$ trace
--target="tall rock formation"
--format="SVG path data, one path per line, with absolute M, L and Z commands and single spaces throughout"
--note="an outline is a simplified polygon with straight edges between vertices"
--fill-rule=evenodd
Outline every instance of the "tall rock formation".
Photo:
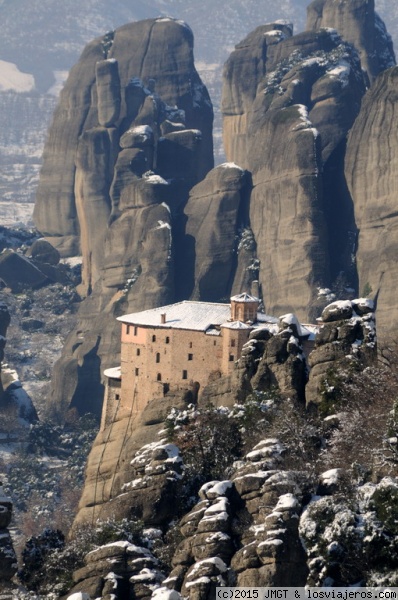
M 360 113 L 349 135 L 346 162 L 346 177 L 354 201 L 356 222 L 359 230 L 358 246 L 356 257 L 359 279 L 359 288 L 362 293 L 372 296 L 376 302 L 378 331 L 384 338 L 388 337 L 395 328 L 396 300 L 396 290 L 398 278 L 397 257 L 397 230 L 398 226 L 397 211 L 398 159 L 398 68 L 396 67 L 380 75 L 365 96 Z
M 365 89 L 365 84 L 358 55 L 333 31 L 307 32 L 294 36 L 285 24 L 276 23 L 258 28 L 236 47 L 225 66 L 223 99 L 224 135 L 227 158 L 251 171 L 253 188 L 250 200 L 250 223 L 257 249 L 260 282 L 267 311 L 273 313 L 296 312 L 301 319 L 314 318 L 312 307 L 316 300 L 318 287 L 329 286 L 342 271 L 353 287 L 357 284 L 351 263 L 352 247 L 356 231 L 351 200 L 342 173 L 347 133 L 356 118 Z
M 66 409 L 70 406 L 99 413 L 103 389 L 100 373 L 118 362 L 119 327 L 114 318 L 123 314 L 184 299 L 225 300 L 232 294 L 251 290 L 262 295 L 268 313 L 296 313 L 301 321 L 313 320 L 319 313 L 319 288 L 358 288 L 354 254 L 357 232 L 352 201 L 343 170 L 347 134 L 357 117 L 367 84 L 358 53 L 334 29 L 322 28 L 319 21 L 311 25 L 312 30 L 293 36 L 290 24 L 278 22 L 259 27 L 236 47 L 225 67 L 223 102 L 227 163 L 211 171 L 212 161 L 211 125 L 212 111 L 208 95 L 194 70 L 191 29 L 172 19 L 155 19 L 123 27 L 89 44 L 67 82 L 50 134 L 35 215 L 38 228 L 66 254 L 80 245 L 83 253 L 82 294 L 88 295 L 80 310 L 78 328 L 70 334 L 61 361 L 56 365 L 52 401 Z M 361 11 L 351 15 L 352 27 L 365 36 L 369 23 L 361 18 Z M 393 59 L 387 37 L 380 37 L 384 55 Z M 371 10 L 374 30 L 381 24 Z
M 86 47 L 78 63 L 71 71 L 61 95 L 46 145 L 34 216 L 37 227 L 64 255 L 79 253 L 80 235 L 90 237 L 82 212 L 90 220 L 90 211 L 97 210 L 100 234 L 111 211 L 110 192 L 111 182 L 117 189 L 121 161 L 126 158 L 117 146 L 120 138 L 133 125 L 153 124 L 158 115 L 158 99 L 185 112 L 186 127 L 200 130 L 203 142 L 197 159 L 199 180 L 212 166 L 212 107 L 207 93 L 193 65 L 193 36 L 189 27 L 179 21 L 159 18 L 126 25 L 95 40 Z M 168 115 L 160 114 L 154 132 L 155 139 L 159 138 L 161 124 Z M 93 152 L 102 160 L 93 166 L 89 160 Z M 142 80 L 148 89 L 136 87 L 136 78 Z M 91 172 L 92 183 L 88 177 L 82 183 L 82 172 Z M 76 144 L 79 137 L 81 145 L 76 154 Z M 144 170 L 152 168 L 149 163 Z
M 326 0 L 314 0 L 307 9 L 307 29 L 315 31 L 324 28 L 330 27 L 336 29 L 344 40 L 352 44 L 359 52 L 363 69 L 366 71 L 370 84 L 379 73 L 395 65 L 395 56 L 392 41 L 383 21 L 375 11 L 375 4 L 374 0 Z
M 211 124 L 212 110 L 208 95 L 193 66 L 191 32 L 185 24 L 167 19 L 158 19 L 128 26 L 90 45 L 71 74 L 50 133 L 46 166 L 53 162 L 49 176 L 44 169 L 36 211 L 37 224 L 43 233 L 64 252 L 76 246 L 77 237 L 66 232 L 63 219 L 55 219 L 57 197 L 67 212 L 75 211 L 83 257 L 81 293 L 87 296 L 81 306 L 78 326 L 68 337 L 62 356 L 55 368 L 52 400 L 62 411 L 75 406 L 82 412 L 100 413 L 103 393 L 102 372 L 119 361 L 120 327 L 115 318 L 122 314 L 166 304 L 189 297 L 205 300 L 229 299 L 235 277 L 237 293 L 250 287 L 257 272 L 252 267 L 252 250 L 238 239 L 247 228 L 250 176 L 234 164 L 224 164 L 207 173 L 212 164 Z M 70 139 L 60 142 L 60 133 L 75 113 L 66 115 L 61 107 L 85 86 L 90 90 L 90 103 L 78 138 L 76 122 L 70 123 Z M 66 152 L 73 162 L 67 202 L 63 183 L 66 173 L 59 157 Z M 90 85 L 78 81 L 80 71 L 92 69 Z M 51 181 L 59 186 L 57 196 L 50 196 Z M 55 239 L 49 229 L 58 226 L 59 236 Z M 148 42 L 140 48 L 135 36 Z M 99 60 L 100 50 L 109 57 Z M 167 52 L 164 39 L 171 39 Z

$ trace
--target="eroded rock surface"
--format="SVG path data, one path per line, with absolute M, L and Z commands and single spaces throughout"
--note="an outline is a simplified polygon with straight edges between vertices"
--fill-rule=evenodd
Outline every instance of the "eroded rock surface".
M 86 194 L 81 208 L 76 197 L 76 185 L 83 194 L 81 181 L 76 170 L 76 141 L 82 137 L 78 161 L 81 167 L 88 164 L 95 148 L 102 157 L 104 169 L 93 190 L 100 220 L 99 235 L 101 234 L 106 211 L 110 212 L 109 186 L 115 161 L 119 153 L 118 141 L 134 123 L 138 125 L 152 124 L 157 118 L 155 136 L 159 136 L 159 128 L 168 115 L 159 118 L 159 100 L 184 112 L 186 128 L 200 130 L 203 141 L 197 162 L 200 179 L 212 166 L 212 107 L 207 93 L 193 65 L 193 38 L 191 30 L 184 23 L 171 19 L 151 19 L 126 25 L 109 34 L 90 43 L 85 49 L 80 60 L 72 70 L 62 92 L 60 102 L 55 112 L 44 154 L 44 160 L 35 208 L 35 221 L 39 230 L 65 255 L 79 253 L 81 218 L 88 200 Z M 145 83 L 146 89 L 136 84 L 137 77 Z M 120 171 L 116 166 L 114 177 Z
M 379 73 L 395 65 L 395 56 L 391 38 L 387 31 L 384 23 L 375 11 L 375 0 L 344 0 L 337 2 L 333 0 L 314 0 L 307 9 L 307 30 L 317 30 L 330 27 L 337 30 L 343 39 L 351 43 L 359 52 L 362 64 L 371 84 Z
M 193 38 L 191 30 L 181 22 L 170 19 L 154 19 L 125 26 L 103 39 L 96 40 L 88 46 L 68 79 L 49 137 L 35 215 L 38 228 L 63 254 L 81 249 L 83 256 L 82 283 L 78 291 L 87 298 L 81 306 L 78 328 L 70 334 L 54 375 L 53 400 L 61 409 L 76 406 L 80 412 L 90 411 L 99 414 L 103 395 L 102 370 L 118 362 L 120 331 L 116 318 L 122 314 L 173 302 L 176 297 L 176 261 L 183 250 L 178 247 L 178 226 L 190 189 L 203 178 L 212 166 L 212 108 L 207 91 L 196 72 L 193 61 Z M 74 110 L 66 109 L 73 102 Z
M 374 307 L 372 300 L 358 299 L 351 301 L 337 301 L 327 306 L 324 310 L 320 319 L 320 329 L 316 339 L 315 347 L 309 356 L 308 361 L 310 369 L 309 379 L 306 389 L 306 398 L 307 406 L 318 405 L 322 413 L 327 415 L 334 402 L 338 397 L 339 378 L 344 369 L 358 368 L 359 364 L 363 368 L 374 361 L 377 355 Z
M 295 401 L 304 402 L 305 387 L 307 379 L 307 367 L 302 344 L 303 338 L 296 318 L 291 314 L 282 317 L 272 325 L 266 328 L 253 331 L 250 335 L 249 341 L 243 346 L 242 355 L 230 375 L 216 379 L 207 385 L 202 394 L 201 401 L 203 405 L 210 403 L 220 406 L 232 406 L 236 403 L 244 402 L 247 396 L 252 393 L 276 390 L 284 397 L 288 397 Z
M 397 126 L 398 120 L 397 102 L 398 96 L 398 68 L 396 67 L 380 75 L 366 95 L 359 115 L 349 135 L 346 163 L 346 177 L 354 201 L 356 222 L 359 230 L 358 247 L 356 256 L 360 291 L 374 298 L 377 306 L 377 318 L 379 334 L 386 338 L 390 336 L 394 325 L 396 306 L 396 284 L 398 276 L 397 263 L 397 205 L 396 200 L 398 148 Z
M 181 462 L 178 449 L 164 440 L 164 436 L 158 435 L 162 425 L 172 407 L 186 408 L 190 395 L 187 390 L 178 397 L 169 395 L 162 400 L 158 399 L 148 403 L 141 415 L 130 414 L 119 420 L 116 415 L 115 422 L 98 434 L 88 459 L 84 489 L 80 504 L 80 508 L 75 524 L 90 523 L 97 519 L 104 520 L 109 517 L 124 518 L 133 515 L 144 520 L 146 524 L 153 526 L 162 526 L 168 522 L 170 508 L 178 491 L 181 469 Z
M 346 136 L 358 113 L 365 86 L 358 55 L 333 31 L 305 32 L 292 37 L 285 25 L 259 28 L 238 45 L 227 62 L 224 72 L 223 108 L 224 122 L 224 136 L 227 158 L 251 171 L 253 187 L 250 200 L 250 226 L 254 235 L 260 283 L 267 311 L 271 313 L 296 312 L 301 319 L 311 319 L 318 286 L 329 285 L 342 271 L 356 285 L 351 259 L 352 244 L 356 232 L 352 204 L 344 178 L 340 175 L 344 158 Z

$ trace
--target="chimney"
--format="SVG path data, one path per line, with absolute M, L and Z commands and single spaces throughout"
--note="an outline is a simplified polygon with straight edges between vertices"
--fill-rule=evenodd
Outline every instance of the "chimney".
M 160 314 L 161 324 L 165 324 L 166 322 L 166 313 L 162 313 Z

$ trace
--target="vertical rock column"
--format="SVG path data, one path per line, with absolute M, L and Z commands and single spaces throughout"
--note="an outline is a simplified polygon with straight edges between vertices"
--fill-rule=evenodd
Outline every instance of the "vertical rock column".
M 98 279 L 103 257 L 104 239 L 111 210 L 109 191 L 113 175 L 113 169 L 117 154 L 118 133 L 115 126 L 120 113 L 121 96 L 117 61 L 113 59 L 98 61 L 96 68 L 96 83 L 98 115 L 98 125 L 85 131 L 79 140 L 76 158 L 75 193 L 76 207 L 80 226 L 81 244 L 83 257 L 82 294 L 90 293 L 95 283 Z

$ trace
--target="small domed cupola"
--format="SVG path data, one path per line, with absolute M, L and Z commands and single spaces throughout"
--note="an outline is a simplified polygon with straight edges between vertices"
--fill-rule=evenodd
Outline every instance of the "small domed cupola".
M 260 301 L 259 299 L 246 293 L 241 293 L 230 298 L 231 304 L 231 319 L 234 321 L 240 321 L 244 323 L 249 322 L 253 322 L 257 321 L 257 312 L 259 307 Z

